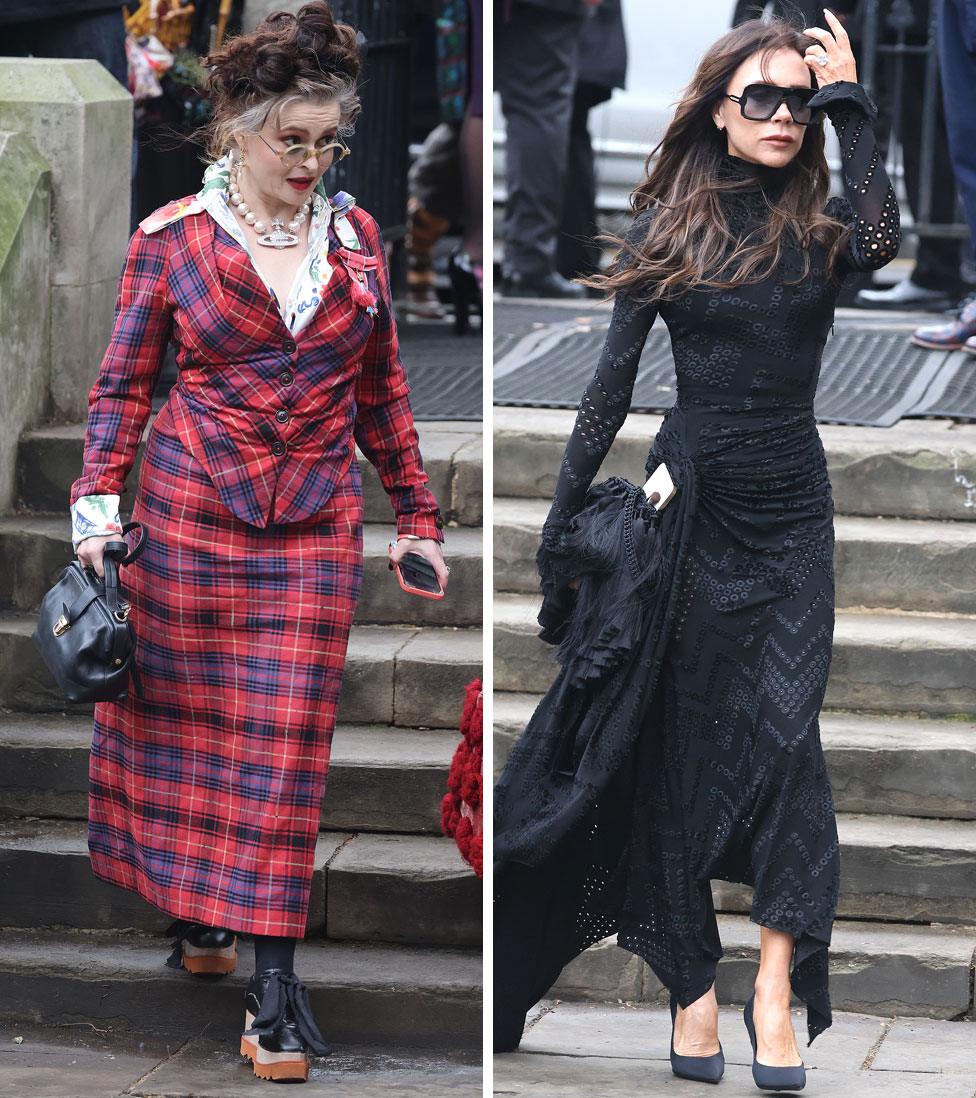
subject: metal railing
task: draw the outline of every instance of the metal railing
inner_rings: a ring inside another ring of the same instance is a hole
[[[970,234],[962,213],[957,191],[953,212],[933,221],[933,201],[939,102],[941,94],[938,69],[937,32],[938,0],[861,0],[851,31],[859,40],[859,77],[869,94],[878,99],[882,80],[886,83],[890,129],[888,143],[888,167],[905,178],[905,141],[918,141],[918,173],[917,197],[912,209],[914,232],[924,236],[965,239]],[[920,123],[917,134],[906,134],[906,96],[922,95]],[[922,68],[921,87],[914,83],[920,64]]]
[[[368,50],[360,81],[362,111],[352,143],[353,155],[336,165],[330,180],[330,188],[348,190],[378,221],[388,242],[402,240],[406,232],[408,153],[410,131],[413,46],[411,34],[414,4],[411,0],[332,0],[332,8],[337,21],[347,22],[361,30],[367,40]]]

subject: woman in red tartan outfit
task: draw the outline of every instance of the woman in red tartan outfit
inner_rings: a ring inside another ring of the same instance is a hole
[[[149,529],[148,549],[126,575],[144,694],[96,705],[90,773],[89,849],[96,876],[137,893],[175,918],[176,963],[197,973],[234,970],[237,931],[256,936],[255,976],[248,988],[243,1049],[262,1078],[307,1078],[309,1052],[327,1052],[293,967],[295,940],[304,934],[318,825],[347,644],[362,575],[362,491],[354,441],[377,468],[397,516],[397,560],[410,548],[429,558],[444,585],[442,517],[426,483],[400,358],[384,252],[376,222],[342,192],[329,199],[320,180],[359,110],[354,85],[360,63],[353,28],[335,24],[327,4],[316,2],[294,16],[281,14],[209,59],[217,105],[212,152],[232,151],[208,169],[203,190],[150,215],[132,237],[120,285],[113,335],[90,397],[83,472],[71,489],[74,536],[79,557],[101,571],[101,550],[119,524],[115,509],[141,439],[167,343],[177,344],[178,379],[149,433],[132,515]],[[259,246],[269,218],[288,223],[291,249]]]

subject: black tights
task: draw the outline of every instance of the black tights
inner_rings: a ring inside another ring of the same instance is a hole
[[[260,973],[272,968],[279,969],[289,975],[294,972],[294,958],[297,941],[294,937],[256,936],[254,938],[255,964],[255,972]]]

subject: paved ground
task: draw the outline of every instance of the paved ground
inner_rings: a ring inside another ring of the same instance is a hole
[[[536,1009],[518,1053],[494,1056],[494,1094],[498,1096],[585,1096],[589,1098],[652,1098],[659,1094],[701,1098],[710,1088],[673,1077],[668,1060],[670,1014],[660,1007],[546,1002]],[[833,1026],[808,1049],[801,1039],[801,1051],[808,1069],[806,1094],[834,1098],[866,1098],[883,1094],[887,1098],[972,1098],[976,1095],[976,1026],[970,1021],[954,1022],[835,1013]],[[720,1013],[720,1034],[726,1056],[726,1073],[715,1094],[759,1095],[751,1076],[751,1051],[740,1008],[722,1007]],[[805,1033],[805,1015],[796,1011],[794,1023],[799,1038]]]
[[[236,1050],[202,1035],[178,1035],[139,1040],[81,1022],[72,1027],[0,1029],[0,1098],[251,1098],[282,1093],[278,1085],[256,1079],[250,1066],[243,1063]],[[391,1050],[339,1047],[330,1057],[314,1061],[309,1081],[299,1092],[303,1098],[374,1098],[379,1095],[392,1098],[481,1098],[482,1074],[477,1053]]]

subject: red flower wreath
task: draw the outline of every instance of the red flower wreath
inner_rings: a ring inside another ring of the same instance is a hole
[[[453,757],[448,779],[448,793],[443,797],[441,805],[442,830],[445,835],[453,836],[462,856],[481,878],[483,869],[482,819],[483,815],[482,784],[483,736],[482,705],[483,697],[481,680],[475,679],[466,686],[464,706],[459,728],[463,736]]]

